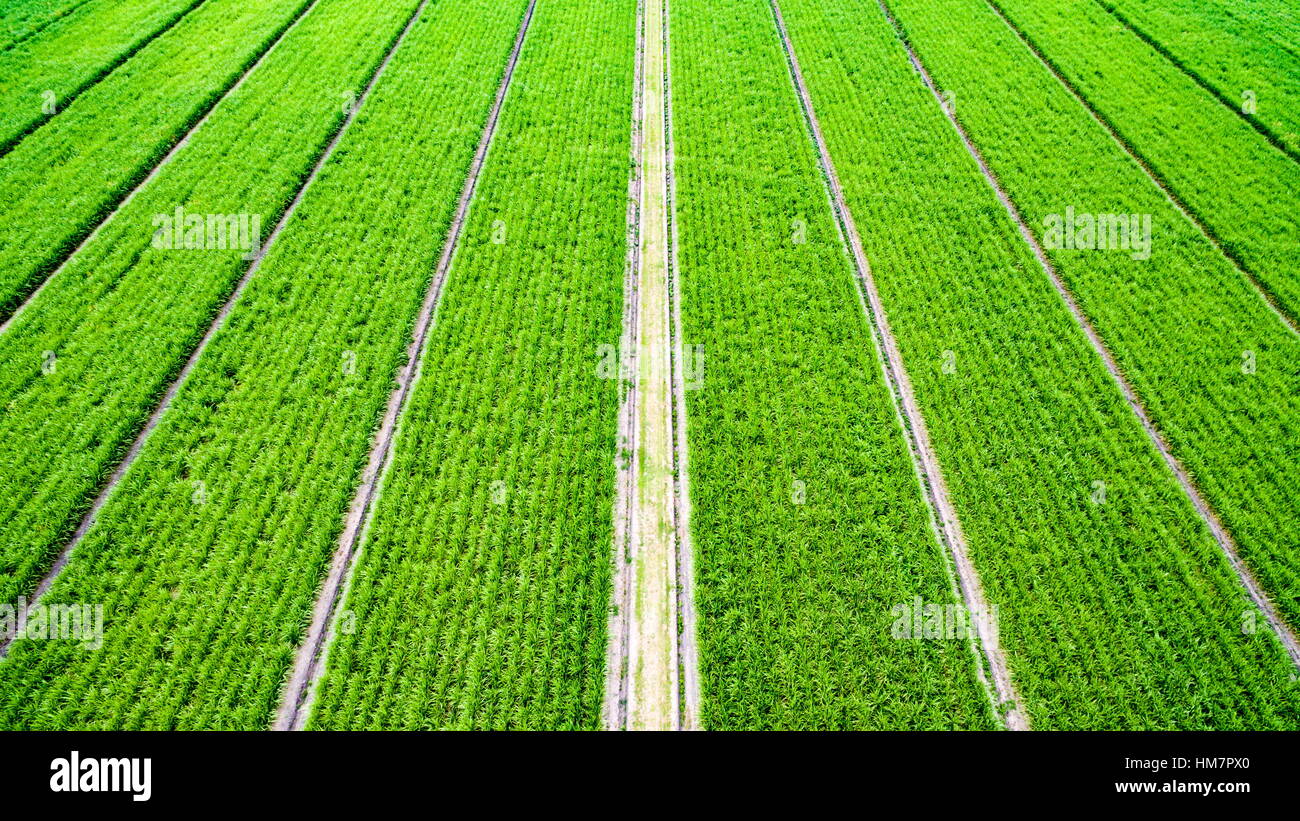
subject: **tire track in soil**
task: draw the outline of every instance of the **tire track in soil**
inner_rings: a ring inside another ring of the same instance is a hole
[[[666,205],[669,223],[667,272],[669,295],[671,301],[670,332],[672,350],[670,364],[672,370],[674,459],[673,463],[677,572],[678,657],[680,666],[680,730],[701,730],[696,608],[694,596],[694,556],[690,525],[689,464],[687,438],[688,429],[683,365],[686,361],[682,333],[678,227],[676,218],[675,145],[673,136],[672,73],[670,25],[670,0],[661,0],[663,9],[665,167],[666,179]]]
[[[636,417],[630,555],[631,563],[626,718],[625,730],[674,730],[680,725],[679,668],[677,652],[675,522],[672,500],[675,490],[672,478],[672,387],[669,338],[670,311],[667,274],[666,142],[664,128],[663,6],[661,0],[648,0],[644,7],[642,130],[642,185],[640,210],[636,324]]]
[[[632,134],[633,167],[629,188],[628,254],[620,370],[628,391],[620,411],[620,449],[616,528],[614,601],[611,610],[604,724],[610,730],[677,730],[698,728],[698,683],[686,465],[685,412],[680,329],[680,293],[675,276],[676,224],[674,206],[668,8],[666,0],[647,0],[639,4]]]
[[[617,351],[617,377],[622,394],[619,415],[616,460],[616,495],[613,514],[612,598],[607,626],[606,680],[601,724],[608,730],[624,729],[627,719],[627,675],[631,596],[629,545],[632,537],[632,503],[635,493],[635,477],[637,412],[636,344],[640,248],[640,202],[642,186],[642,129],[644,85],[643,55],[644,51],[645,0],[639,0],[637,7],[633,110],[626,230],[627,254],[625,269],[622,333]]]

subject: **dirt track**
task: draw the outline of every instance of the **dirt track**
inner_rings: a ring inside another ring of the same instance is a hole
[[[673,274],[674,224],[671,199],[672,174],[666,4],[661,0],[640,4],[633,134],[633,176],[629,188],[629,276],[625,283],[623,362],[629,382],[620,420],[619,498],[615,502],[615,590],[611,618],[604,718],[607,729],[689,730],[698,727],[698,676],[696,671],[687,493],[682,379],[679,298]]]

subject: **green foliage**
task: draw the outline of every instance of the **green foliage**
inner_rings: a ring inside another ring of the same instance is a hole
[[[1009,664],[1033,726],[1042,729],[1295,727],[1298,710],[1290,665],[1267,630],[1246,636],[1240,629],[1248,600],[1219,549],[1174,480],[934,99],[916,75],[874,0],[788,0],[783,4],[853,210],[991,604],[997,607]],[[1004,92],[1004,86],[1039,79],[1045,72],[1022,47],[998,36],[996,25],[975,26],[954,2],[899,0],[891,4],[943,89],[956,89],[956,113],[969,124],[994,118],[1006,131],[971,130],[1016,197],[1030,184],[1058,210],[1073,202],[1083,211],[1142,211],[1123,200],[1125,177],[1087,156],[1090,119],[1080,110],[1034,91]],[[1133,275],[1109,279],[1117,303],[1120,282],[1147,281],[1176,255],[1166,233],[1186,224],[1161,214],[1153,255],[1146,265],[1119,251],[1057,253],[1070,270],[1132,264]],[[1042,119],[1062,118],[1083,133],[1048,141]],[[1159,314],[1161,309],[1127,307],[1126,325],[1145,335],[1153,328],[1131,318]],[[1102,191],[1067,190],[1082,179]],[[951,374],[941,367],[946,351],[953,351]]]
[[[1128,29],[1119,27],[1101,6],[1089,2],[1063,5],[1053,0],[995,0],[1008,17],[1152,169],[1222,241],[1226,249],[1273,294],[1292,318],[1300,320],[1300,222],[1296,216],[1300,201],[1300,164],[1275,148],[1237,114],[1229,110]],[[1283,100],[1264,98],[1269,107],[1285,105]],[[1240,89],[1231,94],[1240,104]]]
[[[940,86],[957,92],[957,114],[1028,223],[1041,236],[1045,217],[1070,207],[1085,213],[1152,214],[1153,240],[1151,258],[1140,261],[1121,251],[1048,251],[1054,264],[1112,352],[1173,449],[1235,538],[1246,560],[1291,623],[1300,627],[1300,555],[1295,548],[1300,526],[1300,341],[1269,311],[1255,291],[1175,209],[1105,131],[1098,126],[987,6],[976,0],[896,0],[894,6]]]
[[[610,601],[618,383],[598,376],[600,345],[618,343],[621,327],[636,20],[634,0],[543,1],[538,4],[426,349],[421,375],[413,388],[344,609],[355,614],[356,632],[334,640],[312,723],[324,729],[396,728],[593,729],[598,726],[604,685],[607,611]],[[496,222],[505,223],[504,243],[492,242]]]
[[[0,50],[7,50],[17,43],[29,38],[45,28],[54,24],[59,20],[71,15],[87,4],[87,0],[0,0]]]
[[[0,724],[7,727],[172,728],[261,728],[268,725],[338,536],[419,307],[524,5],[478,2],[429,5],[333,155],[155,432],[52,591],[53,600],[105,603],[106,633],[102,650],[88,650],[66,642],[21,642],[0,668]],[[361,0],[322,5],[322,19],[301,29],[301,48],[288,49],[282,69],[306,84],[294,88],[307,101],[315,84],[363,83],[416,5],[386,7]],[[311,60],[311,70],[288,58],[296,53]],[[311,121],[298,109],[297,127],[304,131]]]
[[[431,1],[45,600],[104,606],[104,644],[20,640],[0,666],[0,729],[256,729],[269,725],[385,409],[528,0]],[[621,338],[636,0],[540,0],[372,511],[311,721],[315,728],[596,728],[604,692],[618,409],[627,386],[598,373],[603,348]],[[875,0],[781,0],[789,32],[1001,636],[1022,706],[1036,729],[1299,729],[1300,692],[1289,660],[921,79]],[[712,729],[991,728],[1010,705],[990,706],[969,641],[896,638],[900,607],[961,602],[916,478],[767,0],[672,0],[671,51],[682,341],[694,355],[685,382],[704,726]],[[30,592],[64,544],[250,264],[241,251],[156,248],[157,214],[257,215],[266,234],[281,217],[419,1],[324,0],[0,336],[0,603]],[[982,0],[887,0],[1031,232],[1063,212],[1152,215],[1152,254],[1051,249],[1051,260],[1285,618],[1300,628],[1300,341]],[[307,0],[0,1],[0,146],[27,135],[0,163],[0,317],[8,315],[306,7]],[[1264,108],[1290,98],[1293,17],[1181,0],[995,0],[1055,67],[1293,312],[1300,304],[1295,164],[1169,61],[1233,98],[1249,76]],[[1164,54],[1106,14],[1111,3],[1138,18]],[[47,88],[77,100],[50,117],[28,98]],[[1294,113],[1259,115],[1265,127],[1295,130]]]
[[[1255,92],[1256,110],[1244,114],[1293,153],[1300,151],[1300,17],[1290,0],[1254,0],[1250,4],[1227,0],[1097,0],[1115,13],[1184,69],[1236,107],[1242,106],[1245,91]]]
[[[82,94],[70,107],[16,146],[0,163],[0,260],[0,317],[8,317],[73,248],[130,192],[292,21],[308,0],[268,0],[262,4],[235,0],[209,0],[100,83]]]
[[[73,98],[102,79],[199,4],[203,0],[151,0],[147,2],[125,3],[115,0],[103,0],[87,5],[76,13],[60,20],[9,50],[0,52],[0,155],[19,139],[65,108]]]
[[[267,234],[343,118],[338,87],[362,88],[416,3],[383,11],[364,11],[365,0],[329,0],[308,19],[228,104],[222,106],[181,154],[111,222],[0,337],[0,593],[3,602],[30,590],[67,538],[164,393],[248,264],[241,250],[158,249],[152,246],[156,214],[172,215],[178,206],[193,214],[259,214]],[[54,367],[43,372],[46,351],[52,354]]]
[[[966,640],[901,640],[892,634],[896,605],[956,602],[895,414],[839,236],[774,23],[766,4],[716,0],[673,0],[671,23],[683,341],[704,348],[703,388],[686,394],[704,726],[713,729],[860,729],[991,728],[993,718]],[[796,243],[797,219],[805,224],[807,244]],[[800,504],[794,482],[804,482]]]

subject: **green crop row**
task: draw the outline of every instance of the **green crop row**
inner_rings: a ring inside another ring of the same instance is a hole
[[[21,44],[0,54],[0,155],[5,154],[12,145],[67,106],[72,99],[99,81],[183,17],[204,0],[153,0],[137,3],[111,1],[86,8],[80,13],[61,20]]]
[[[1295,217],[1300,202],[1300,166],[1130,31],[1119,26],[1101,6],[1085,2],[1064,6],[1054,0],[990,0],[1045,56],[1090,105],[1196,215],[1219,237],[1225,248],[1273,294],[1293,320],[1300,320],[1300,222]]]
[[[269,724],[397,372],[524,7],[524,0],[444,0],[428,5],[219,332],[54,587],[49,602],[103,603],[105,631],[99,650],[68,642],[19,642],[0,668],[0,726],[60,728],[263,728]],[[297,75],[335,83],[358,80],[355,64],[371,67],[415,7],[357,1],[322,4],[317,25],[305,22],[293,53],[309,55],[310,66],[294,65]]]
[[[103,81],[82,94],[69,108],[20,143],[0,161],[0,199],[6,206],[0,213],[0,320],[8,316],[96,225],[100,223],[237,80],[312,0],[269,0],[263,3],[209,0]]]
[[[1300,703],[1287,660],[1266,627],[1248,636],[1240,630],[1249,601],[1218,547],[1177,484],[930,92],[913,70],[902,45],[874,0],[781,0],[786,19],[853,214],[988,597],[997,612],[1008,663],[1032,727],[1042,729],[1296,728]],[[1054,179],[1064,176],[1046,152],[1035,155],[1032,172]],[[1024,71],[967,55],[968,62],[1005,75]],[[974,107],[961,88],[955,100],[958,112]],[[933,4],[924,11],[930,22],[948,19]],[[996,40],[970,39],[987,56]]]
[[[0,338],[0,587],[0,601],[8,601],[32,588],[54,553],[61,548],[250,263],[240,248],[155,248],[158,216],[174,220],[177,209],[206,223],[207,214],[260,219],[262,236],[268,235],[344,117],[340,89],[361,90],[418,0],[378,12],[361,11],[364,0],[325,0],[239,90],[225,101],[187,147],[40,293]]]
[[[1289,0],[1254,1],[1248,4],[1212,2],[1205,0],[1098,0],[1102,5],[1162,51],[1171,60],[1234,107],[1296,156],[1300,151],[1300,18]]]
[[[1,0],[0,5],[0,50],[5,50],[30,37],[59,20],[72,14],[86,4],[88,0]]]
[[[672,78],[683,343],[695,351],[699,390],[687,390],[688,436],[703,722],[710,729],[858,729],[991,728],[994,722],[967,639],[930,641],[894,627],[903,614],[937,605],[945,615],[959,600],[945,571],[946,555],[936,540],[856,290],[853,269],[842,246],[773,18],[765,2],[754,0],[673,0],[671,7]]]
[[[634,0],[538,3],[426,349],[420,376],[413,387],[343,610],[353,628],[335,639],[310,726],[328,729],[403,728],[596,728],[604,689],[606,623],[611,593],[612,523],[619,385],[600,376],[601,346],[617,344],[621,329],[636,21]]]
[[[1049,256],[1112,352],[1166,439],[1235,538],[1245,558],[1291,623],[1300,627],[1300,556],[1296,550],[1300,511],[1300,343],[1225,259],[1181,216],[1138,167],[981,0],[895,0],[890,3],[939,85],[955,95],[958,116],[1039,239],[1064,213],[1151,215],[1149,259],[1126,250],[1048,249]]]

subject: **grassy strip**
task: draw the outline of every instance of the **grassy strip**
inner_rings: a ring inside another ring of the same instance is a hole
[[[91,651],[67,642],[20,642],[0,668],[0,724],[8,727],[259,728],[268,724],[380,418],[482,127],[524,6],[484,0],[454,0],[429,5],[239,301],[54,589],[50,601],[103,602],[106,630],[102,649]],[[314,71],[337,81],[344,65],[321,64],[324,53],[371,63],[412,11],[355,1],[340,19],[324,7],[331,47],[311,48]]]
[[[1106,9],[1185,72],[1239,113],[1295,158],[1300,160],[1300,44],[1296,40],[1300,29],[1289,3],[1253,2],[1248,8],[1235,2],[1228,5],[1203,0],[1098,0]],[[1254,94],[1256,106],[1252,111],[1242,109],[1248,91]],[[1289,29],[1279,15],[1290,12],[1294,24]]]
[[[1295,727],[1299,702],[1287,658],[1262,622],[1256,635],[1239,630],[1249,602],[1212,538],[1160,457],[930,93],[917,78],[897,37],[873,0],[783,0],[782,7],[855,218],[990,601],[998,610],[1004,649],[1034,729]]]
[[[596,728],[603,695],[606,613],[609,604],[618,382],[600,377],[601,345],[615,345],[620,337],[636,13],[634,0],[583,0],[564,4],[541,2],[537,7],[424,355],[422,372],[412,390],[342,612],[354,627],[335,638],[310,726],[322,728]]]
[[[1252,0],[1248,3],[1242,3],[1237,0],[1205,0],[1205,5],[1226,14],[1234,19],[1238,19],[1265,38],[1274,42],[1291,53],[1300,56],[1300,10],[1288,0]]]
[[[1227,252],[1269,291],[1293,320],[1300,320],[1300,221],[1296,220],[1294,206],[1300,202],[1300,165],[1261,138],[1253,127],[1228,110],[1140,38],[1120,25],[1099,5],[1084,2],[1063,6],[1055,0],[990,0],[1035,47],[1156,175],[1221,242]]]
[[[0,198],[7,206],[0,214],[0,318],[6,317],[100,223],[279,36],[311,0],[272,0],[255,4],[231,0],[209,0],[104,81],[82,94],[70,108],[19,144],[0,163]]]
[[[0,50],[6,50],[38,33],[59,20],[71,15],[88,2],[88,0],[3,0],[0,5]]]
[[[74,98],[99,81],[175,24],[204,0],[151,0],[139,3],[123,3],[118,0],[106,0],[58,22],[20,45],[0,55],[0,155],[7,153],[19,140],[68,106]]]
[[[703,722],[706,728],[990,728],[993,722],[967,640],[925,641],[893,637],[897,606],[959,604],[945,569],[946,558],[934,537],[856,289],[852,268],[836,230],[812,145],[768,3],[739,0],[673,0],[671,21],[682,334],[688,352],[702,345],[702,358],[685,363]]]
[[[418,1],[382,11],[362,11],[365,0],[324,0],[251,80],[219,110],[195,139],[40,295],[0,338],[0,525],[0,602],[30,590],[66,540],[249,264],[241,250],[162,249],[153,247],[156,215],[244,214],[260,216],[264,234],[270,231],[344,118],[339,88],[361,89]]]
[[[1233,535],[1245,559],[1293,626],[1300,625],[1300,558],[1295,549],[1300,518],[1300,341],[1267,309],[1253,289],[1173,207],[1123,151],[1019,41],[988,6],[976,0],[894,0],[890,4],[939,86],[956,94],[956,114],[1041,242],[1049,215],[1066,213],[1152,215],[1151,257],[1137,260],[1127,250],[1048,250],[1054,264],[1105,341],[1173,450]]]

